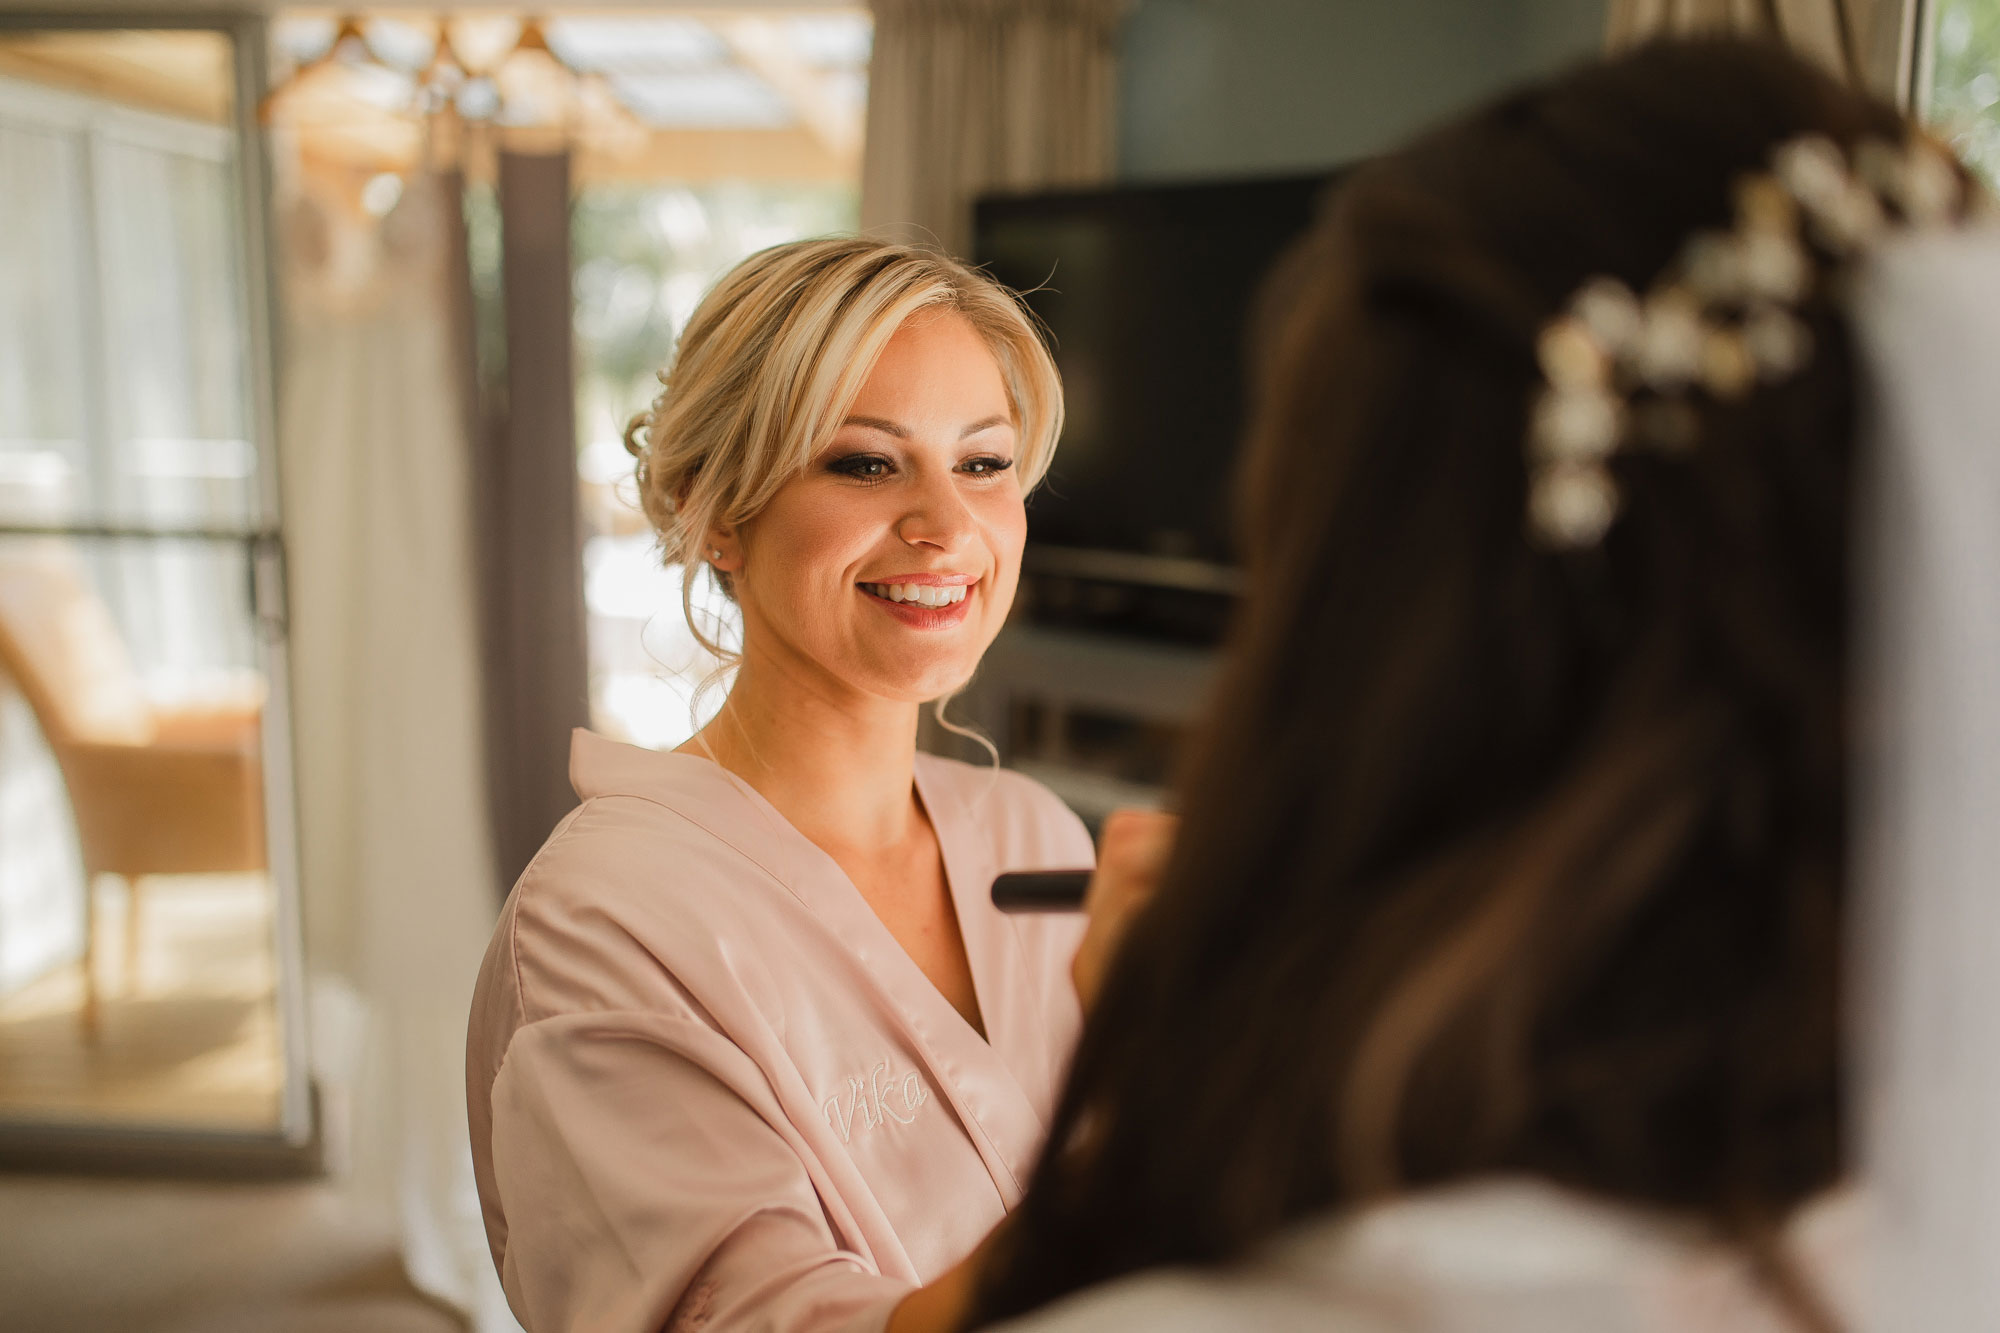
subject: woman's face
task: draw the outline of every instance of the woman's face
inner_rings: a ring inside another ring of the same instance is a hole
[[[1014,465],[1018,436],[996,358],[969,322],[956,312],[918,312],[894,334],[836,432],[803,474],[787,482],[758,516],[738,532],[738,549],[727,552],[744,618],[746,664],[780,663],[874,696],[917,702],[945,694],[967,680],[1007,616],[1015,591],[1026,527],[1024,498]]]

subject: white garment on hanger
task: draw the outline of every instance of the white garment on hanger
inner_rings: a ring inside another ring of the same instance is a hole
[[[280,443],[286,529],[303,916],[313,996],[314,1061],[334,1137],[352,1145],[343,1178],[351,1193],[393,1217],[411,1279],[429,1294],[472,1313],[480,1333],[514,1328],[487,1258],[472,1177],[460,1076],[464,1014],[499,900],[486,813],[470,489],[471,452],[462,416],[462,374],[454,354],[449,234],[458,195],[439,178],[416,177],[381,222],[302,196],[289,205]]]

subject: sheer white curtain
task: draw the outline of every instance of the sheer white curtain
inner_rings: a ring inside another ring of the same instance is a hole
[[[111,524],[227,528],[254,523],[254,452],[248,441],[231,135],[217,126],[131,110],[110,100],[0,77],[0,521],[26,525]],[[104,602],[150,696],[157,700],[242,691],[258,657],[241,597],[243,554],[229,547],[51,538],[36,551],[70,565]],[[0,995],[82,953],[85,890],[64,782],[24,700],[0,678]],[[5,553],[18,557],[28,549],[16,536]]]
[[[488,1253],[472,1179],[464,1105],[463,1042],[470,992],[498,905],[484,784],[468,445],[457,314],[463,280],[450,263],[460,195],[448,178],[417,178],[379,227],[358,208],[299,197],[286,209],[288,334],[281,406],[281,443],[289,544],[298,784],[308,960],[313,974],[314,1053],[335,1136],[352,1146],[343,1174],[361,1198],[393,1213],[411,1278],[426,1291],[472,1313],[480,1330],[512,1329]]]
[[[1921,0],[1610,0],[1607,25],[1607,47],[1614,52],[1656,37],[1722,33],[1772,36],[1852,82],[1903,105],[1909,101],[1915,54],[1916,21]]]
[[[71,513],[88,468],[83,339],[74,277],[80,266],[80,227],[74,204],[82,168],[78,138],[8,112],[9,81],[0,80],[0,236],[8,239],[0,248],[0,519],[25,523],[59,523]],[[84,881],[63,778],[27,702],[14,683],[0,673],[0,997],[82,953]]]
[[[1117,29],[1129,0],[872,0],[875,21],[860,218],[864,229],[933,244],[953,254],[963,254],[970,240],[971,203],[980,192],[1099,183],[1110,175],[1114,162],[1113,126]]]

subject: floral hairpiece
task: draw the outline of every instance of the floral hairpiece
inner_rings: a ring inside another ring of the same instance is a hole
[[[1901,146],[1874,138],[1857,144],[1852,159],[1823,135],[1796,138],[1775,149],[1769,172],[1745,175],[1735,186],[1733,227],[1696,233],[1642,298],[1615,277],[1593,277],[1540,332],[1536,350],[1545,381],[1530,414],[1527,444],[1529,533],[1541,545],[1565,550],[1597,544],[1617,515],[1621,496],[1607,464],[1619,449],[1645,447],[1673,454],[1695,444],[1701,421],[1686,395],[1697,390],[1724,402],[1800,372],[1813,354],[1811,331],[1795,311],[1815,287],[1817,272],[1806,247],[1808,239],[1841,263],[1868,251],[1897,223],[1915,228],[1949,225],[1968,205],[1962,175],[1944,150],[1915,131]]]

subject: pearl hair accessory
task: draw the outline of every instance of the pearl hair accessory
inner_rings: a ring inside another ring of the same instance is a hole
[[[1915,131],[1901,146],[1879,139],[1864,140],[1849,158],[1833,141],[1817,134],[1792,140],[1774,150],[1769,172],[1744,176],[1735,186],[1733,227],[1697,233],[1643,297],[1615,277],[1593,277],[1540,332],[1536,351],[1545,382],[1530,412],[1527,443],[1529,536],[1545,548],[1574,549],[1596,545],[1618,515],[1620,494],[1607,464],[1621,448],[1644,447],[1670,454],[1690,449],[1700,436],[1700,417],[1687,395],[1698,390],[1716,401],[1737,401],[1759,385],[1781,381],[1803,370],[1813,352],[1811,332],[1795,311],[1816,285],[1808,239],[1839,263],[1859,257],[1885,236],[1898,220],[1905,229],[1948,225],[1973,208],[1990,217],[1991,201],[1980,191],[1967,201],[1962,175],[1944,150]]]

